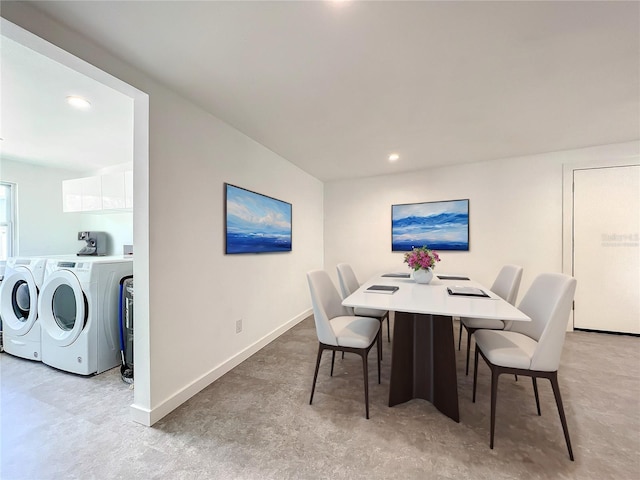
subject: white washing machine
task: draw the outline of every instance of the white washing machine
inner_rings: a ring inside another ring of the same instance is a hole
[[[46,258],[26,258],[14,257],[7,260],[3,281],[0,285],[0,317],[2,321],[3,347],[6,352],[16,356],[37,361],[41,361],[41,326],[39,321],[38,308],[39,293],[42,287],[45,274]]]
[[[121,364],[119,337],[119,283],[122,278],[133,273],[133,259],[129,257],[81,257],[52,260],[47,261],[45,279],[39,297],[39,316],[42,329],[42,362],[48,365],[66,371],[83,375],[101,373]]]

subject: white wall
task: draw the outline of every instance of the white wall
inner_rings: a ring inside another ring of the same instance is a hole
[[[108,235],[108,254],[122,254],[122,244],[133,244],[133,218],[131,212],[103,214],[71,213],[62,211],[62,180],[86,176],[92,173],[53,168],[3,159],[0,179],[17,185],[18,230],[16,255],[27,256],[37,256],[67,254],[75,254],[85,243],[77,240],[77,232],[82,231],[105,231]]]
[[[401,252],[391,252],[391,205],[396,204],[469,198],[470,202],[470,250],[466,252],[439,252],[442,259],[435,272],[467,274],[490,286],[502,265],[508,263],[523,265],[524,271],[519,298],[523,295],[536,275],[543,272],[562,272],[563,226],[563,164],[600,159],[606,162],[639,154],[640,141],[621,144],[439,168],[405,174],[330,182],[325,185],[325,266],[336,279],[335,266],[341,262],[351,263],[361,281],[379,271],[408,271]]]
[[[322,223],[322,183],[221,121],[171,93],[150,91],[151,111],[152,156],[150,166],[150,272],[152,348],[151,352],[153,391],[159,399],[170,399],[173,395],[188,396],[181,388],[197,390],[242,360],[267,338],[271,339],[309,314],[310,300],[305,275],[308,270],[321,267],[323,262]],[[293,204],[293,249],[291,253],[251,255],[224,255],[223,185],[225,181]],[[235,321],[243,318],[243,333],[235,334]]]
[[[137,70],[119,61],[91,42],[62,27],[24,4],[11,3],[1,9],[3,17],[58,45],[67,51],[110,73],[149,95],[148,242],[149,318],[136,315],[137,334],[135,340],[136,384],[133,413],[136,420],[148,424],[153,423],[279,334],[310,313],[310,301],[305,275],[306,271],[323,266],[323,188],[322,183],[196,106],[171,92]],[[284,254],[225,256],[223,252],[223,182],[228,182],[293,203],[293,252]],[[134,229],[139,227],[138,218],[147,213],[139,200],[141,180],[147,178],[134,158]],[[147,238],[147,232],[134,231],[136,253],[142,247],[138,238]],[[235,334],[235,322],[241,316],[245,329],[239,334]],[[140,268],[135,253],[134,273]]]
[[[81,228],[81,215],[74,213],[62,213],[62,180],[78,177],[77,172],[17,162],[2,160],[1,180],[17,184],[18,231],[16,255],[29,256],[67,254],[73,254],[79,250],[77,238],[77,233]]]
[[[107,235],[107,255],[123,255],[123,245],[133,245],[133,212],[120,212],[118,213],[108,213],[92,214],[88,213],[80,214],[80,223],[74,237],[77,251],[85,245],[85,241],[77,241],[77,231],[94,231],[105,232]]]

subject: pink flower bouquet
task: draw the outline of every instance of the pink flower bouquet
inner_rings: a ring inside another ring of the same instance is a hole
[[[440,258],[437,252],[430,250],[426,245],[419,248],[415,248],[410,252],[406,253],[404,257],[404,262],[408,264],[414,271],[432,269],[435,267],[436,262],[440,262]]]

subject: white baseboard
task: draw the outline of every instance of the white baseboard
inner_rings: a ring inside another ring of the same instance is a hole
[[[146,426],[151,426],[165,416],[192,397],[238,365],[265,346],[291,328],[312,314],[312,309],[309,308],[281,326],[277,328],[254,343],[200,377],[172,396],[163,401],[160,405],[150,410],[134,404],[130,406],[131,419]]]
[[[151,411],[135,404],[131,404],[130,407],[130,413],[131,419],[135,422],[139,423],[146,426],[150,426],[154,423],[151,422],[152,415],[151,417]]]

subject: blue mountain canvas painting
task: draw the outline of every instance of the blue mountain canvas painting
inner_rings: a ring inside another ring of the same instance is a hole
[[[469,250],[469,199],[448,201],[397,205],[392,205],[392,251],[409,251],[416,247],[426,246],[431,249],[440,250]]]
[[[226,254],[249,253],[282,252],[291,251],[292,245],[292,204],[225,183],[226,189]]]

